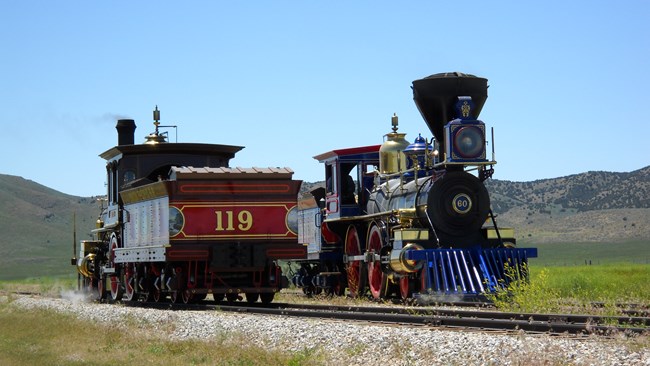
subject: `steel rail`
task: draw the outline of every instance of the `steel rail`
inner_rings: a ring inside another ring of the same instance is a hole
[[[575,334],[593,334],[608,335],[621,333],[630,335],[635,334],[648,333],[648,328],[629,326],[624,327],[598,324],[594,321],[581,323],[569,318],[555,317],[548,314],[530,314],[538,317],[523,318],[506,313],[475,311],[471,312],[465,311],[458,312],[435,309],[390,308],[294,304],[274,304],[265,307],[260,304],[183,304],[128,302],[127,306],[142,306],[173,310],[211,310],[240,313],[342,320],[364,321],[373,323],[410,325],[488,330],[527,331],[525,332],[560,334],[564,333]]]
[[[496,319],[547,322],[558,322],[578,324],[591,324],[614,323],[622,325],[634,325],[650,327],[650,317],[628,316],[606,316],[579,314],[552,314],[530,313],[503,312],[497,311],[473,310],[445,309],[437,308],[411,308],[356,306],[322,305],[314,304],[292,304],[287,306],[294,308],[339,311],[349,311],[404,314],[449,316],[458,317],[472,317]],[[283,304],[275,304],[279,307]]]

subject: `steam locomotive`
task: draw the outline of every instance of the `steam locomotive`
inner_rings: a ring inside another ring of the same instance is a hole
[[[78,256],[71,260],[80,275],[80,286],[98,300],[138,300],[186,302],[201,300],[211,293],[215,300],[239,300],[271,302],[277,292],[289,284],[279,265],[279,260],[298,264],[298,269],[289,273],[293,284],[307,294],[324,292],[339,295],[364,296],[368,291],[374,299],[394,297],[423,299],[457,297],[477,297],[507,285],[512,279],[527,278],[527,259],[537,255],[535,248],[516,248],[513,228],[498,228],[483,181],[492,177],[496,161],[487,157],[486,125],[477,119],[487,98],[487,80],[464,73],[443,73],[413,81],[413,99],[434,137],[430,139],[419,136],[410,144],[399,131],[397,115],[392,118],[392,128],[382,144],[333,150],[314,157],[325,166],[325,187],[317,188],[298,201],[301,181],[292,179],[293,171],[288,168],[229,168],[229,162],[243,146],[168,142],[168,135],[159,131],[160,123],[159,109],[154,110],[155,131],[147,136],[143,144],[134,144],[135,121],[124,119],[117,121],[118,145],[102,153],[107,169],[107,199],[90,240],[81,241]]]
[[[440,73],[412,82],[414,101],[434,137],[429,140],[419,135],[411,145],[398,130],[398,117],[392,117],[392,131],[385,135],[383,144],[330,151],[313,157],[325,166],[326,187],[313,190],[310,196],[299,203],[299,242],[307,244],[307,260],[299,261],[299,268],[292,277],[292,282],[308,294],[325,291],[337,295],[344,295],[346,287],[351,296],[362,296],[368,291],[375,300],[394,296],[429,301],[452,297],[465,299],[476,298],[508,285],[512,280],[527,277],[527,259],[538,255],[535,248],[515,248],[514,229],[500,228],[490,207],[490,197],[483,183],[493,175],[495,163],[493,144],[492,159],[488,159],[485,123],[477,119],[487,98],[487,79],[463,73]]]
[[[107,204],[102,209],[92,239],[81,241],[78,258],[71,259],[80,274],[80,286],[98,300],[145,300],[157,302],[169,297],[172,302],[187,302],[204,299],[209,292],[217,300],[235,301],[245,296],[247,301],[269,303],[280,289],[288,285],[288,280],[282,273],[277,261],[305,258],[305,247],[297,243],[296,198],[302,182],[292,179],[293,171],[288,168],[229,168],[229,161],[242,146],[189,143],[169,143],[167,133],[160,133],[160,113],[156,107],[154,114],[155,131],[147,136],[143,144],[134,144],[135,121],[126,119],[117,120],[118,145],[100,154],[106,160],[107,180]]]

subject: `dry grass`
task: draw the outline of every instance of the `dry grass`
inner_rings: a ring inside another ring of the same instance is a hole
[[[149,365],[287,365],[318,365],[323,363],[308,351],[293,353],[268,350],[245,344],[242,336],[229,333],[208,341],[193,340],[173,341],[134,326],[118,329],[82,321],[67,315],[45,310],[22,310],[5,302],[0,304],[0,365],[109,365],[126,364]]]

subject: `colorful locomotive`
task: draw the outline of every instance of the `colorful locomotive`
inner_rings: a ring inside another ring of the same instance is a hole
[[[229,161],[243,147],[226,145],[167,142],[166,134],[159,132],[160,113],[156,107],[154,114],[155,132],[147,136],[144,144],[134,144],[135,121],[123,119],[117,122],[118,145],[99,155],[107,161],[107,206],[102,210],[91,240],[82,241],[78,258],[72,259],[82,277],[82,286],[97,299],[107,298],[112,301],[141,299],[160,301],[169,295],[172,302],[188,302],[204,298],[210,292],[216,300],[234,301],[244,293],[247,301],[269,303],[277,292],[289,283],[277,264],[278,260],[305,258],[305,248],[297,242],[297,196],[302,182],[292,179],[293,171],[287,168],[229,168]]]
[[[428,300],[456,298],[475,298],[507,285],[513,278],[526,278],[528,258],[538,255],[535,248],[515,248],[514,230],[507,228],[499,228],[490,207],[490,198],[483,182],[493,175],[494,156],[488,160],[485,124],[477,119],[487,98],[487,79],[460,73],[441,73],[414,81],[412,86],[415,103],[434,137],[429,141],[419,135],[411,145],[399,131],[397,115],[392,118],[393,131],[387,134],[383,144],[330,151],[313,157],[325,165],[326,187],[313,190],[312,195],[299,204],[299,241],[308,245],[308,260],[300,261],[300,267],[291,280],[306,293],[327,292],[338,295],[344,294],[347,287],[351,296],[362,296],[368,289],[375,300],[397,295],[405,299],[413,297]]]
[[[234,301],[244,293],[248,302],[272,302],[275,293],[288,284],[278,264],[280,260],[296,262],[300,265],[291,282],[308,294],[325,291],[337,295],[363,296],[368,291],[376,300],[395,296],[428,300],[479,297],[507,285],[513,279],[527,277],[528,258],[538,255],[535,248],[516,248],[513,228],[498,228],[484,181],[493,175],[494,155],[488,160],[485,123],[477,119],[487,98],[487,79],[460,73],[435,74],[413,82],[414,100],[433,136],[431,140],[418,136],[411,145],[399,131],[397,115],[392,118],[393,127],[383,144],[334,150],[315,156],[325,167],[326,186],[313,190],[307,198],[297,201],[301,181],[294,180],[289,168],[229,168],[229,161],[242,146],[166,142],[166,135],[159,133],[159,112],[154,110],[155,132],[147,136],[144,144],[134,144],[135,121],[118,120],[118,145],[99,155],[107,161],[108,203],[101,213],[92,240],[82,241],[78,259],[72,258],[83,280],[82,287],[99,299],[160,301],[169,295],[173,302],[203,299],[210,292],[216,300]]]

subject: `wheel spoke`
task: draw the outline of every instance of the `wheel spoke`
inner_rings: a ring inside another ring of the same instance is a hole
[[[399,281],[399,288],[401,297],[404,301],[412,297],[414,291],[415,285],[415,280],[408,277],[409,276],[403,276]]]
[[[372,296],[376,299],[384,298],[386,295],[388,283],[387,276],[382,272],[380,262],[373,259],[372,261],[368,262],[368,280],[369,286]],[[369,252],[373,253],[375,256],[380,255],[383,245],[383,241],[379,227],[377,225],[373,225],[369,231],[367,248]]]
[[[134,264],[127,264],[125,267],[124,281],[125,295],[125,301],[133,301],[135,294],[135,280],[136,276]]]
[[[175,290],[170,293],[170,299],[172,303],[179,303],[179,300],[180,298],[177,290]]]
[[[349,261],[346,263],[347,285],[351,297],[358,297],[362,296],[365,289],[365,275],[363,272],[363,262],[356,260],[354,261]],[[347,256],[357,256],[361,254],[361,248],[357,228],[351,225],[347,231],[345,245],[345,252]]]
[[[117,272],[109,277],[110,284],[111,300],[114,301],[121,301],[123,294],[122,282],[118,266],[115,262],[115,250],[119,248],[117,237],[114,233],[111,237],[110,246],[110,264],[115,270]]]
[[[182,291],[182,300],[184,304],[187,304],[192,302],[193,300],[193,294],[189,291],[191,290],[187,289]]]
[[[123,293],[120,278],[120,276],[114,275],[109,278],[110,283],[111,299],[113,301],[118,301],[122,300]]]

